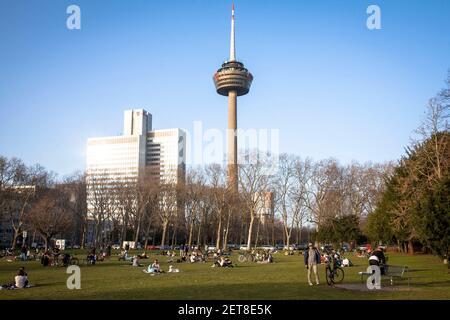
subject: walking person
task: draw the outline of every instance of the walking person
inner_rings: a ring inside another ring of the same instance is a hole
[[[317,265],[321,263],[321,257],[320,253],[317,248],[314,247],[312,243],[309,243],[308,248],[309,249],[305,251],[304,256],[304,262],[308,272],[307,271],[308,282],[311,287],[313,284],[311,281],[311,271],[313,271],[315,276],[316,284],[319,285],[319,278]]]

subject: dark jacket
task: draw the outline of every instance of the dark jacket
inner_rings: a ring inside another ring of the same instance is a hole
[[[377,257],[380,264],[386,264],[386,259],[384,254],[383,251],[379,250],[376,250],[371,254]]]
[[[321,263],[321,256],[319,252],[315,247],[314,249],[315,253],[316,263],[319,264]],[[309,247],[308,249],[304,251],[304,261],[305,265],[308,265],[309,253]]]

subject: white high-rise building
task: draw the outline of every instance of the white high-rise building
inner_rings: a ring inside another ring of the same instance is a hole
[[[176,129],[152,130],[152,115],[143,109],[125,110],[124,115],[124,134],[120,136],[89,138],[87,142],[87,177],[108,177],[108,179],[117,179],[121,181],[129,181],[137,179],[144,171],[146,167],[157,167],[160,175],[161,182],[170,182],[177,183],[179,179],[184,177],[186,153],[186,135],[183,129]]]
[[[147,136],[146,157],[146,165],[159,168],[159,175],[162,183],[167,183],[176,182],[185,171],[185,157],[186,135],[184,131],[180,129],[167,129],[163,130],[156,130],[148,132]]]
[[[86,170],[87,178],[87,202],[88,212],[96,212],[96,205],[97,198],[102,196],[95,186],[101,185],[103,191],[112,192],[121,186],[134,183],[139,179],[152,179],[156,184],[158,180],[162,183],[177,183],[185,177],[186,145],[186,135],[183,129],[152,130],[152,114],[142,109],[126,110],[124,114],[124,134],[120,136],[89,138],[87,142],[87,165]]]
[[[131,135],[146,135],[146,133],[152,130],[152,115],[146,111],[142,109],[135,110],[126,110],[124,113],[124,136]]]

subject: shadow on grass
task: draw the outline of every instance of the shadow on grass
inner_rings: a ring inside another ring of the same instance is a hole
[[[310,287],[306,284],[291,283],[272,284],[274,283],[243,284],[195,285],[180,285],[179,287],[165,288],[147,288],[125,289],[118,291],[110,291],[100,294],[93,292],[79,296],[74,299],[115,299],[138,300],[246,300],[307,300],[362,299],[379,298],[378,293],[366,292],[358,292],[347,290],[342,290],[322,284],[318,286],[314,286]]]
[[[411,286],[424,287],[449,286],[450,286],[450,280],[444,280],[442,281],[423,282],[413,282],[412,281]],[[413,280],[414,280],[414,278],[410,279]]]

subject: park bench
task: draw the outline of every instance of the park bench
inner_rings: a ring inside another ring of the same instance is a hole
[[[408,270],[409,271],[407,266],[400,266],[386,265],[385,268],[385,274],[382,275],[382,277],[389,278],[391,286],[392,285],[394,285],[394,279],[398,279],[400,280],[407,279],[408,281],[408,288],[410,284],[410,278],[408,274]],[[357,273],[361,276],[361,282],[364,282],[364,276],[368,277],[372,275],[372,272],[362,271]]]
[[[381,276],[388,277],[390,280],[390,284],[393,285],[394,283],[394,278],[402,280],[406,278],[408,281],[408,287],[410,284],[410,278],[408,272],[409,271],[407,266],[400,266],[386,265],[385,270],[385,274]]]

